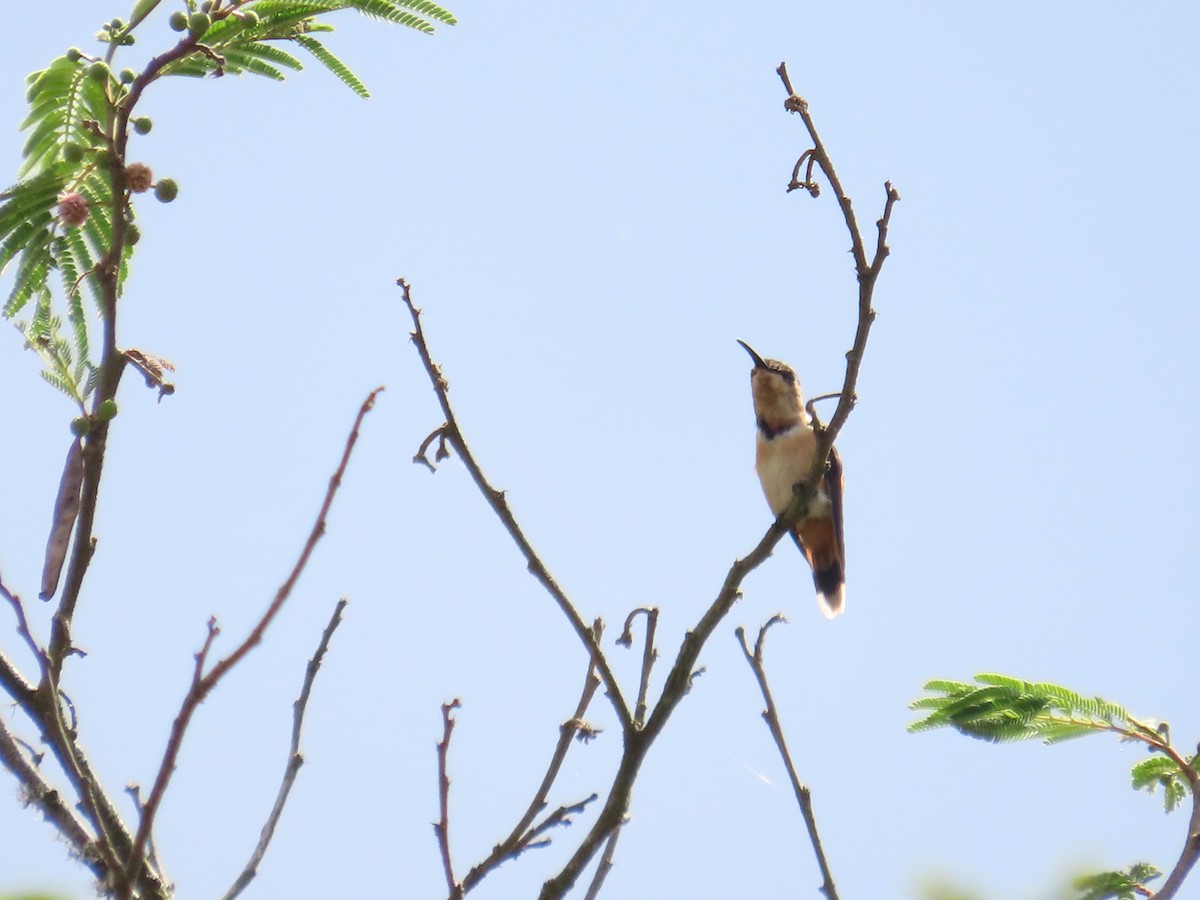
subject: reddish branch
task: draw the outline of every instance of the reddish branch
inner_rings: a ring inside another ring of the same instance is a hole
[[[371,392],[361,406],[347,441],[338,467],[331,479],[318,515],[300,555],[288,577],[259,621],[239,646],[228,656],[218,662],[205,674],[204,668],[212,643],[219,631],[214,620],[210,620],[207,638],[196,658],[192,682],[172,727],[168,743],[155,780],[142,812],[138,830],[125,867],[126,877],[117,897],[129,898],[133,884],[145,861],[145,850],[156,814],[176,766],[184,735],[197,708],[228,672],[262,641],[264,634],[286,602],[305,567],[318,541],[325,532],[328,513],[343,478],[363,421],[383,387]]]

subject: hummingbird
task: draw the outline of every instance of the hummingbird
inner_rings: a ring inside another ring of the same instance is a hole
[[[800,385],[794,370],[782,362],[763,358],[740,338],[737,342],[748,352],[754,363],[751,375],[752,395],[757,427],[756,448],[756,470],[769,506],[776,516],[781,515],[793,501],[795,486],[808,477],[816,447],[816,433],[804,406]],[[818,605],[826,618],[833,619],[845,608],[845,558],[842,503],[843,483],[841,462],[835,449],[831,449],[826,470],[806,517],[791,527],[792,536],[812,569]]]

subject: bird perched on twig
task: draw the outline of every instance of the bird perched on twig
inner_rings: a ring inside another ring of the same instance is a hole
[[[771,511],[778,517],[786,510],[795,496],[795,486],[807,478],[813,462],[817,437],[804,406],[799,382],[793,369],[777,360],[764,359],[744,341],[738,341],[755,362],[750,378],[757,427],[756,470]],[[806,516],[791,528],[792,535],[811,567],[819,606],[825,617],[832,619],[845,609],[845,558],[842,505],[842,467],[835,449],[831,449],[824,477],[815,494]]]

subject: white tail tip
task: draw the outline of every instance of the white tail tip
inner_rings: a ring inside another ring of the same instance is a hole
[[[817,593],[817,601],[820,609],[825,618],[832,620],[842,613],[845,608],[845,584],[840,584],[835,593],[829,594],[822,592]]]

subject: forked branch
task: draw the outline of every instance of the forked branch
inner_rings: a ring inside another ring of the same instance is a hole
[[[219,661],[205,674],[204,668],[214,640],[219,632],[214,619],[209,622],[207,637],[201,651],[197,655],[191,684],[173,724],[165,751],[155,780],[142,812],[133,846],[125,865],[126,877],[116,890],[117,900],[128,900],[132,891],[132,886],[145,863],[145,851],[157,812],[174,771],[186,731],[197,708],[226,675],[259,643],[291,594],[317,543],[325,532],[328,514],[345,473],[365,416],[372,410],[382,386],[371,392],[361,405],[345,445],[339,465],[331,478],[318,514],[304,546],[289,575],[256,625],[230,655]]]

